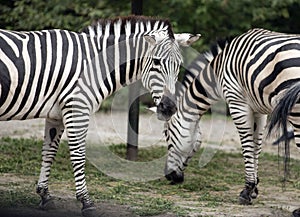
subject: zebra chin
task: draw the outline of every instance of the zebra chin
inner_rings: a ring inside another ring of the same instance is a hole
[[[168,95],[163,95],[163,96],[160,102],[157,107],[157,117],[158,119],[163,121],[167,121],[176,113],[177,109],[176,104],[175,97]]]
[[[179,173],[175,171],[172,171],[172,172],[165,175],[165,178],[169,181],[171,181],[171,184],[179,184],[184,182],[184,173],[182,172]]]

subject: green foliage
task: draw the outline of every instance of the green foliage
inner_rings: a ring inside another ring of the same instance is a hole
[[[300,25],[300,16],[298,12],[300,8],[300,2],[296,0],[267,0],[265,1],[241,0],[184,0],[186,1],[177,0],[146,0],[146,13],[150,15],[159,15],[169,17],[173,24],[176,32],[185,32],[202,33],[202,40],[197,41],[198,49],[201,50],[207,48],[209,44],[213,42],[218,38],[222,38],[236,35],[244,32],[251,28],[260,27],[283,32],[298,32]]]
[[[258,27],[262,27],[277,31],[288,32],[298,32],[300,25],[300,2],[297,0],[268,0],[262,1],[242,0],[144,0],[143,9],[144,14],[148,16],[156,16],[170,18],[176,32],[189,32],[202,34],[202,39],[197,44],[198,49],[202,50],[217,38],[231,36],[244,32],[251,28]],[[106,0],[67,0],[63,1],[55,0],[46,1],[32,0],[22,0],[10,1],[0,0],[0,28],[19,30],[33,30],[55,28],[69,29],[75,31],[81,30],[84,26],[89,25],[94,19],[128,15],[131,13],[131,6],[130,1]]]
[[[75,31],[79,31],[84,27],[92,23],[92,21],[96,19],[128,14],[130,7],[129,2],[125,4],[115,0],[109,1],[87,0],[66,0],[62,1],[56,0],[45,1],[33,0],[20,0],[9,2],[1,0],[6,3],[0,5],[0,26],[1,28],[17,30],[35,30],[55,28],[66,29]]]

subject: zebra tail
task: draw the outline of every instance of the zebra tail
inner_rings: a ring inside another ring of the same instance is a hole
[[[299,99],[300,93],[300,85],[298,82],[297,84],[292,86],[285,92],[283,96],[275,107],[271,114],[269,118],[269,123],[267,129],[267,137],[270,137],[271,133],[276,130],[281,130],[281,134],[280,138],[276,140],[273,144],[275,145],[278,144],[278,155],[280,152],[280,146],[283,142],[284,144],[284,182],[285,182],[289,173],[290,151],[290,140],[295,137],[294,136],[293,132],[288,131],[288,117],[291,110],[295,104]]]
[[[273,145],[279,145],[280,143],[285,141],[285,139],[286,139],[290,140],[294,138],[294,134],[293,131],[288,131],[288,132],[287,136],[283,135],[278,139],[274,142],[273,141]]]

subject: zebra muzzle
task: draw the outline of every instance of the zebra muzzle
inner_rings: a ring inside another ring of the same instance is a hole
[[[172,95],[169,91],[165,91],[165,93],[162,98],[160,102],[157,107],[157,117],[158,119],[163,121],[167,121],[170,119],[172,115],[174,115],[177,110],[176,104],[176,100],[174,95]]]
[[[179,184],[183,182],[184,180],[184,173],[179,173],[181,174],[176,173],[176,171],[174,171],[170,173],[166,175],[165,174],[165,178],[169,181],[171,181],[171,184]]]

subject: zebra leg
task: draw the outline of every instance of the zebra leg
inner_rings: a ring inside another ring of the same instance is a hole
[[[82,204],[82,214],[85,216],[90,216],[95,209],[95,207],[89,196],[86,184],[85,173],[85,164],[86,160],[85,155],[85,142],[88,128],[89,124],[89,110],[85,111],[84,107],[79,110],[71,110],[73,111],[68,110],[64,115],[64,121],[68,139],[69,141],[69,146],[71,162],[73,167],[73,171],[75,179],[76,191],[76,197]]]
[[[256,181],[255,186],[250,195],[252,199],[253,199],[257,198],[258,194],[258,190],[257,186],[259,182],[258,173],[258,162],[259,156],[261,152],[261,148],[263,137],[264,129],[266,125],[267,119],[267,117],[268,116],[256,113],[254,115],[254,158],[254,164],[256,177]]]
[[[295,143],[298,148],[299,151],[300,147],[300,106],[299,99],[298,101],[293,107],[289,115],[288,119],[291,124],[294,131],[294,135]],[[292,217],[300,217],[300,207],[292,212]],[[285,153],[287,158],[289,158],[290,151],[289,150],[290,148],[288,144],[288,147],[285,147],[288,149],[288,153]],[[288,174],[289,170],[288,168],[286,172],[285,170],[285,174],[287,172]],[[285,167],[288,167],[288,165],[285,165]],[[288,142],[289,144],[289,141]]]
[[[49,208],[52,206],[51,200],[52,198],[49,192],[48,187],[48,181],[50,173],[51,166],[56,155],[59,145],[60,140],[64,130],[64,128],[63,124],[61,120],[46,119],[45,124],[45,130],[44,141],[42,151],[42,165],[36,191],[40,196],[41,197],[40,208],[44,209]]]
[[[245,165],[245,188],[240,192],[239,200],[240,204],[248,205],[252,203],[252,199],[251,194],[252,193],[257,181],[256,178],[255,154],[254,133],[254,118],[252,109],[245,102],[241,101],[236,101],[233,103],[229,103],[230,114],[231,114],[234,123],[237,129],[239,134],[242,147],[242,151]]]

